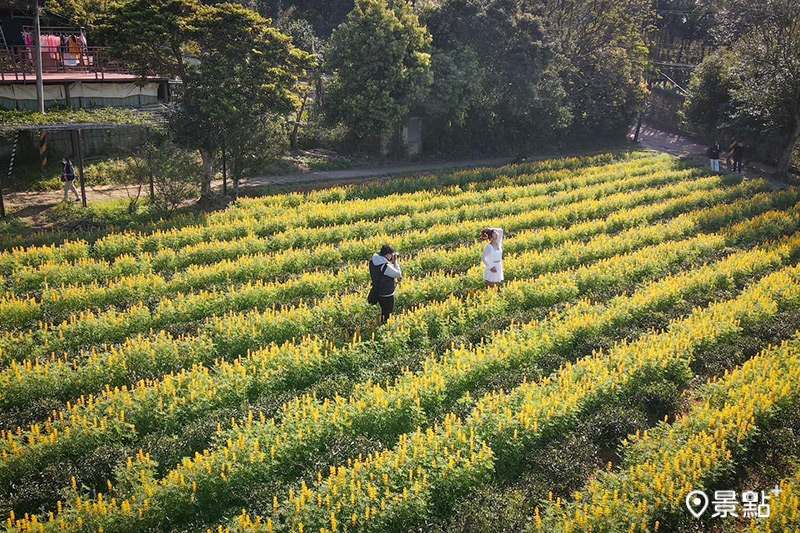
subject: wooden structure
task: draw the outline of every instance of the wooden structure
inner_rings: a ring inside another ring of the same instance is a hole
[[[87,201],[85,185],[82,139],[82,132],[89,130],[98,130],[123,129],[138,128],[142,126],[138,125],[89,123],[78,123],[76,124],[63,124],[17,127],[0,127],[0,131],[13,131],[17,132],[26,131],[34,131],[38,132],[45,131],[68,131],[71,133],[73,146],[73,158],[77,164],[81,195],[81,200],[83,208],[87,206]],[[3,185],[2,175],[0,175],[0,218],[5,218],[5,209],[3,197]],[[11,178],[11,168],[10,166],[7,179]],[[10,164],[13,165],[13,158]]]
[[[82,28],[52,25],[42,26],[40,43],[42,59],[39,65],[31,13],[0,8],[0,27],[2,34],[0,41],[0,108],[35,111],[37,98],[37,67],[41,67],[44,100],[47,106],[59,104],[74,108],[110,107],[138,107],[170,102],[169,81],[167,77],[156,76],[144,78],[134,72],[123,62],[113,59],[109,47],[87,46],[85,33]]]
[[[62,81],[74,79],[91,80],[104,80],[107,76],[111,79],[125,79],[134,80],[138,79],[130,70],[120,63],[110,59],[110,48],[106,47],[89,46],[81,48],[82,53],[76,55],[74,63],[62,60],[59,50],[62,47],[42,46],[43,59],[42,68],[45,81]],[[0,47],[0,81],[7,82],[24,82],[36,80],[34,47],[22,45],[9,45],[4,49]]]

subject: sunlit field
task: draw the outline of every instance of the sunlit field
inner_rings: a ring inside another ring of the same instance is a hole
[[[795,531],[800,528],[796,434],[800,426],[800,238],[800,189],[772,190],[766,182],[730,179],[651,153],[618,153],[547,161],[249,199],[206,217],[204,224],[108,234],[91,243],[75,238],[57,245],[17,248],[0,254],[0,514],[8,531],[288,531],[292,532],[481,531],[517,527],[531,531]],[[692,516],[685,501],[692,490],[758,491],[772,497],[770,518],[739,518]],[[396,311],[385,325],[367,298],[370,282],[367,261],[385,243],[399,251],[404,277],[398,286]],[[487,226],[504,228],[504,282],[497,291],[485,287],[479,233]]]

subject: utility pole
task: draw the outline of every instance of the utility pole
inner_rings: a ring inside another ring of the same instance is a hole
[[[82,206],[87,208],[87,202],[85,186],[84,167],[82,144],[82,134],[81,129],[76,129],[74,133],[77,141],[77,150],[79,170],[79,174]]]
[[[36,48],[36,70],[37,92],[37,97],[39,113],[45,114],[42,65],[41,33],[40,20],[40,12],[41,8],[40,3],[41,0],[35,0],[35,15],[34,20]]]

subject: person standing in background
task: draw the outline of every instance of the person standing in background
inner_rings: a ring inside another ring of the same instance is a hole
[[[732,150],[733,168],[735,172],[742,173],[744,150],[744,146],[742,142],[738,141]]]
[[[720,172],[720,168],[719,159],[721,151],[719,144],[715,141],[708,149],[707,153],[710,161],[710,166],[712,171],[718,173]]]

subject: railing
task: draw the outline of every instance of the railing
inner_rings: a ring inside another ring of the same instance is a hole
[[[678,41],[677,44],[663,41],[661,41],[652,46],[650,52],[650,57],[653,61],[676,65],[695,66],[702,62],[705,57],[715,50],[714,48],[699,42]]]
[[[42,45],[42,73],[78,73],[93,74],[96,80],[104,80],[105,74],[116,73],[131,74],[130,70],[118,62],[110,59],[110,48],[106,47],[88,46],[71,47],[62,45],[54,46]],[[36,81],[36,46],[10,46],[6,49],[0,49],[0,81]]]

